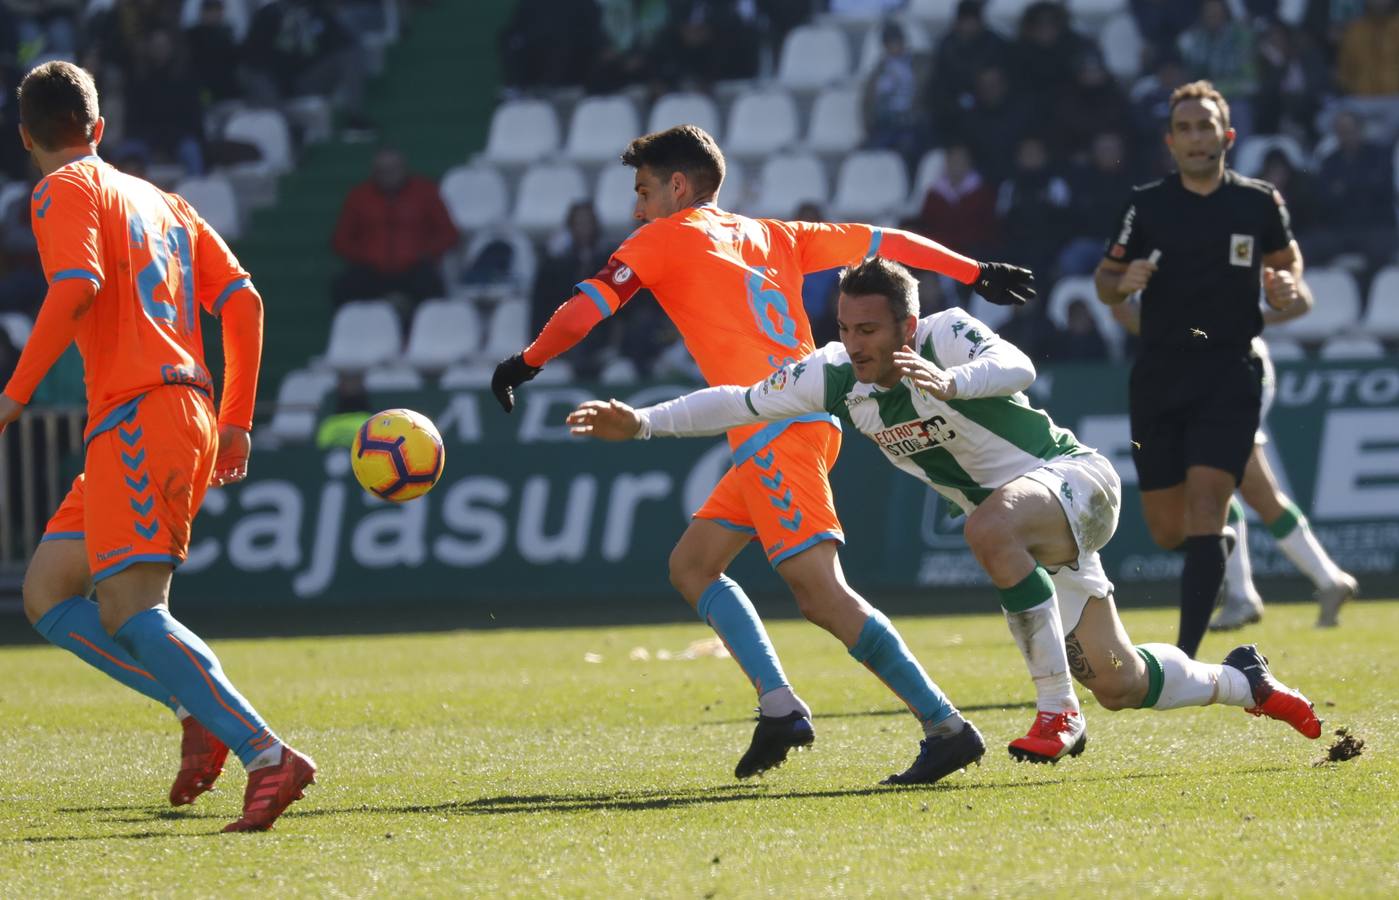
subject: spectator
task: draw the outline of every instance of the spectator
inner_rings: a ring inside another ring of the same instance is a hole
[[[762,35],[755,6],[736,0],[670,0],[670,24],[657,43],[652,63],[671,87],[704,89],[718,80],[750,78],[757,76]]]
[[[1071,202],[1068,232],[1072,237],[1059,253],[1058,262],[1059,272],[1061,276],[1090,274],[1103,256],[1102,235],[1109,232],[1121,210],[1123,197],[1129,196],[1136,181],[1127,160],[1127,144],[1122,134],[1115,131],[1102,131],[1092,138],[1090,160],[1070,173]]]
[[[1077,63],[1073,83],[1059,93],[1055,109],[1053,134],[1056,140],[1056,151],[1062,158],[1087,157],[1093,137],[1102,129],[1105,122],[1116,123],[1129,121],[1132,112],[1127,97],[1122,89],[1107,71],[1098,52],[1094,50],[1082,54]]]
[[[1088,362],[1108,359],[1108,348],[1105,340],[1098,330],[1087,301],[1075,298],[1068,305],[1066,327],[1057,331],[1050,345],[1048,356],[1054,362]]]
[[[1009,56],[1009,44],[998,34],[987,27],[983,18],[983,3],[979,0],[960,0],[950,29],[939,41],[930,80],[923,93],[930,106],[934,133],[945,133],[952,130],[960,113],[974,105],[978,75],[985,67],[1006,66]]]
[[[356,35],[341,23],[330,0],[273,0],[254,13],[243,47],[244,66],[240,74],[249,99],[261,105],[274,106],[293,97],[310,94],[327,97],[342,111],[347,125],[356,130],[368,129],[368,123],[362,112],[366,69],[365,53]]]
[[[1183,64],[1177,56],[1167,53],[1157,60],[1153,73],[1138,80],[1130,92],[1131,117],[1134,129],[1135,157],[1147,163],[1145,167],[1152,175],[1161,175],[1175,167],[1166,152],[1162,136],[1166,133],[1169,120],[1170,96],[1174,90],[1188,81]]]
[[[1157,56],[1173,53],[1178,37],[1199,17],[1201,0],[1130,0],[1130,9],[1139,34]]]
[[[1364,14],[1356,18],[1346,26],[1339,46],[1337,79],[1344,91],[1357,96],[1399,95],[1399,11],[1396,11],[1395,0],[1366,0]]]
[[[1302,246],[1304,258],[1311,258],[1308,236],[1318,220],[1318,205],[1316,185],[1313,178],[1307,173],[1297,169],[1284,151],[1274,148],[1265,154],[1259,177],[1276,187],[1285,199],[1289,213],[1293,230]]]
[[[1021,18],[1016,42],[1012,50],[1012,64],[1016,89],[1030,94],[1042,108],[1051,107],[1062,93],[1072,84],[1078,62],[1085,54],[1096,51],[1096,47],[1088,40],[1071,29],[1066,6],[1051,0],[1040,0],[1027,6]]]
[[[150,32],[146,39],[144,52],[137,61],[128,83],[127,93],[131,100],[126,103],[126,142],[145,148],[158,161],[167,162],[178,161],[189,174],[203,173],[203,113],[198,84],[177,47],[174,34],[163,27]]]
[[[1225,0],[1204,0],[1198,22],[1181,35],[1177,43],[1191,79],[1208,79],[1229,100],[1231,124],[1241,133],[1252,133],[1252,100],[1258,88],[1253,35],[1247,26],[1234,20]]]
[[[240,51],[232,29],[226,20],[223,0],[203,0],[197,22],[184,32],[184,40],[189,50],[189,57],[194,79],[206,105],[237,99],[240,94],[238,74],[241,63]]]
[[[1394,175],[1391,149],[1365,140],[1360,120],[1353,113],[1342,111],[1333,116],[1332,127],[1338,147],[1322,160],[1318,177],[1323,229],[1313,238],[1312,245],[1322,260],[1345,253],[1362,253],[1371,269],[1381,266],[1394,257],[1396,248]]]
[[[591,63],[587,87],[592,93],[613,93],[633,84],[642,83],[652,78],[650,60],[656,38],[666,26],[668,10],[667,0],[601,0],[600,22],[602,39],[596,60]]]
[[[1031,269],[1042,279],[1047,279],[1064,235],[1071,220],[1071,191],[1067,178],[1053,165],[1045,140],[1032,136],[1023,138],[1017,143],[1015,171],[999,186],[997,212],[1003,224],[1007,259]]]
[[[971,150],[964,144],[955,144],[947,148],[943,172],[929,187],[922,204],[920,215],[912,224],[914,230],[945,245],[958,247],[971,256],[979,259],[998,258],[1002,253],[996,209],[996,193],[976,168]]]
[[[1279,22],[1274,22],[1263,32],[1259,44],[1259,88],[1255,121],[1257,131],[1264,134],[1291,133],[1311,145],[1316,139],[1314,122],[1323,97],[1329,85],[1329,74],[1323,57],[1310,37]]]
[[[887,22],[882,29],[883,54],[865,83],[863,109],[867,136],[866,147],[894,150],[904,157],[906,165],[915,166],[921,142],[919,116],[920,104],[918,95],[919,81],[913,58],[909,53],[903,29],[895,22]]]
[[[89,26],[90,31],[89,50],[83,64],[100,78],[115,75],[122,81],[134,71],[143,49],[146,37],[150,32],[179,20],[179,3],[174,0],[118,0],[110,9],[93,17]]]
[[[984,176],[996,184],[1011,171],[1016,142],[1031,129],[1032,118],[1024,96],[1011,91],[1008,77],[1004,69],[992,66],[980,71],[977,76],[974,102],[959,117],[956,133],[958,140],[968,145]]]
[[[519,0],[511,17],[501,32],[499,42],[503,80],[506,85],[517,88],[569,86],[579,84],[592,65],[596,48],[602,44],[599,11],[596,0]]]
[[[337,305],[352,300],[398,295],[417,301],[443,293],[440,266],[443,255],[458,244],[459,236],[432,180],[409,172],[403,155],[396,149],[382,148],[375,154],[371,178],[352,189],[344,203],[333,236],[333,249],[348,265],[332,286],[332,298]]]
[[[0,138],[0,179],[23,180],[30,177],[33,164],[29,155],[17,137],[19,112],[15,93],[7,76],[4,67],[0,65],[0,135],[9,135],[8,139]]]
[[[818,0],[756,0],[758,10],[766,20],[766,43],[768,51],[774,59],[779,55],[782,44],[789,32],[796,26],[811,20],[818,8]]]
[[[574,285],[594,276],[606,265],[615,244],[605,240],[591,201],[578,201],[569,208],[564,229],[553,237],[538,271],[532,293],[532,331],[537,334],[562,302],[574,293]],[[628,322],[619,316],[593,329],[569,355],[569,363],[581,378],[594,379],[609,360],[619,354],[622,333]]]
[[[29,197],[35,187],[33,176],[26,179],[29,189],[26,193],[11,201],[0,213],[0,254],[4,257],[3,275],[0,279],[0,311],[20,312],[32,317],[36,315],[47,291],[47,283],[41,267],[36,243],[32,228]]]

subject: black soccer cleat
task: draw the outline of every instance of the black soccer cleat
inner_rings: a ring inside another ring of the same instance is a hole
[[[1255,704],[1245,709],[1251,715],[1264,716],[1285,722],[1309,739],[1316,739],[1321,735],[1322,724],[1315,714],[1313,704],[1300,692],[1278,681],[1269,670],[1268,661],[1252,643],[1235,648],[1225,658],[1222,664],[1241,671],[1248,680]]]
[[[955,735],[937,738],[926,738],[920,741],[920,752],[911,766],[904,773],[889,775],[881,784],[894,785],[932,784],[960,769],[980,761],[986,749],[983,737],[970,722],[966,722],[962,730]]]
[[[749,746],[735,768],[735,778],[745,779],[781,765],[786,759],[790,750],[811,745],[815,739],[813,726],[809,718],[799,710],[780,717],[760,715]]]

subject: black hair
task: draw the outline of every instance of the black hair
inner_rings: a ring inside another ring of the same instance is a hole
[[[910,316],[916,316],[920,310],[917,282],[905,266],[879,257],[872,257],[846,270],[841,275],[839,287],[841,293],[848,296],[881,295],[887,299],[895,322],[900,324]]]
[[[628,146],[620,158],[624,164],[635,169],[649,167],[664,180],[679,170],[686,175],[699,195],[715,194],[722,184],[726,170],[725,159],[715,140],[707,132],[695,125],[681,125],[635,138]]]

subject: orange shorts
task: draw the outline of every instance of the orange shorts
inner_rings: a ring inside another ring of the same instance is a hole
[[[43,540],[74,539],[85,540],[89,566],[94,584],[139,562],[166,562],[178,567],[187,554],[192,522],[209,486],[217,450],[217,421],[208,398],[185,386],[160,387],[113,411],[87,439],[84,470],[46,527]]]
[[[844,543],[843,531],[835,511],[829,476],[841,446],[841,431],[825,422],[803,422],[792,424],[759,451],[729,470],[694,517],[710,520],[725,527],[754,536],[773,566],[823,541],[832,540]]]

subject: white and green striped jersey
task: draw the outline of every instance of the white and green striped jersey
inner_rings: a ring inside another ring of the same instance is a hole
[[[845,345],[833,342],[749,388],[727,386],[707,389],[638,411],[643,421],[638,437],[715,435],[740,424],[785,419],[812,412],[828,411],[871,438],[894,465],[917,477],[968,512],[998,488],[1055,458],[1087,452],[1070,431],[1057,427],[1046,413],[1031,406],[1023,392],[1036,377],[1032,363],[1019,349],[961,310],[951,309],[919,320],[913,344],[922,356],[952,374],[957,383],[957,397],[942,401],[905,379],[891,389],[858,382]]]

